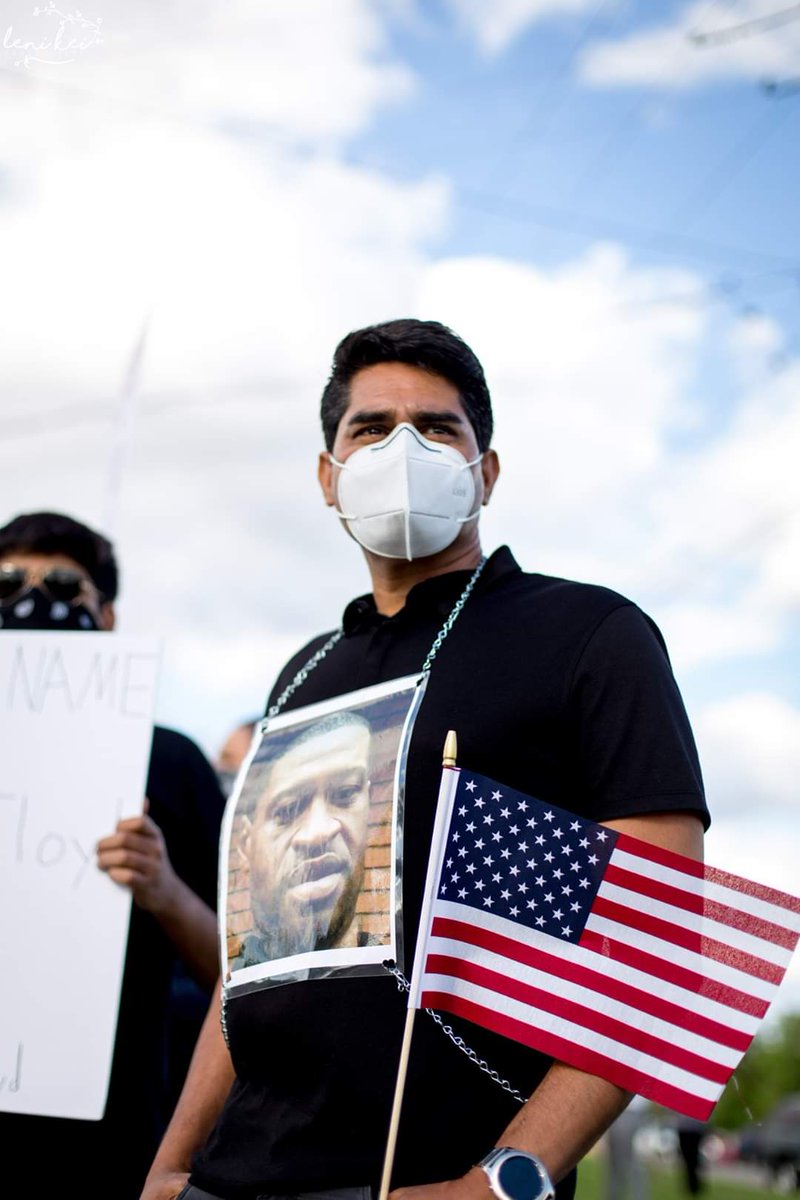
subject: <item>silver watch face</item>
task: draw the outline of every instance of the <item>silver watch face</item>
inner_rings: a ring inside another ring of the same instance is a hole
[[[545,1176],[533,1158],[525,1154],[512,1154],[504,1157],[495,1167],[498,1191],[509,1200],[536,1200],[549,1194],[549,1190]]]

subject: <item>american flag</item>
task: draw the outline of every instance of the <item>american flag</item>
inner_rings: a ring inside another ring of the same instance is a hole
[[[448,1011],[692,1117],[706,1120],[749,1045],[784,974],[800,932],[800,900],[599,825],[480,776],[445,768],[410,999],[411,1006]]]

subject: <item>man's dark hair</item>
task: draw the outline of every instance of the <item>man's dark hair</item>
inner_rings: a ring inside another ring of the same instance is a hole
[[[66,515],[52,512],[36,512],[19,515],[0,529],[0,560],[12,553],[62,554],[71,558],[84,568],[106,601],[111,602],[117,597],[119,574],[112,544],[104,537],[87,526]]]
[[[469,346],[447,327],[438,322],[406,318],[370,326],[350,333],[336,347],[331,374],[324,390],[321,403],[321,421],[327,449],[332,450],[338,426],[349,400],[349,383],[360,369],[385,362],[398,362],[421,368],[446,379],[458,390],[461,401],[476,435],[479,451],[486,451],[491,441],[493,422],[490,396],[481,364]]]

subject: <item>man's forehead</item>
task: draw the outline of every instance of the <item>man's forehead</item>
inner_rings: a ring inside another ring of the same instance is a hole
[[[270,775],[270,791],[274,791],[299,773],[304,773],[337,769],[350,765],[365,766],[368,757],[370,736],[368,727],[359,723],[353,723],[339,726],[316,734],[312,734],[290,748],[274,762]]]
[[[457,387],[444,376],[423,368],[400,362],[384,362],[361,368],[351,378],[348,389],[348,404],[344,415],[349,415],[351,410],[365,406],[417,406],[421,408],[436,408],[444,406],[468,419]]]
[[[45,570],[49,569],[64,568],[73,570],[89,579],[89,574],[84,567],[68,555],[60,552],[46,553],[24,550],[12,550],[0,554],[0,562],[25,567]]]

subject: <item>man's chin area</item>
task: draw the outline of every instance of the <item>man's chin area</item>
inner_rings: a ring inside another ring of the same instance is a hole
[[[284,884],[279,902],[273,893],[271,907],[254,913],[264,948],[265,961],[316,951],[357,945],[357,931],[354,926],[357,902],[364,878],[363,859],[353,871],[343,857],[332,856],[308,863]]]
[[[325,912],[332,913],[348,882],[350,864],[321,862],[320,864],[307,866],[298,876],[297,880],[291,883],[286,892],[286,899],[289,906],[299,912],[312,910],[317,918],[321,918]]]

